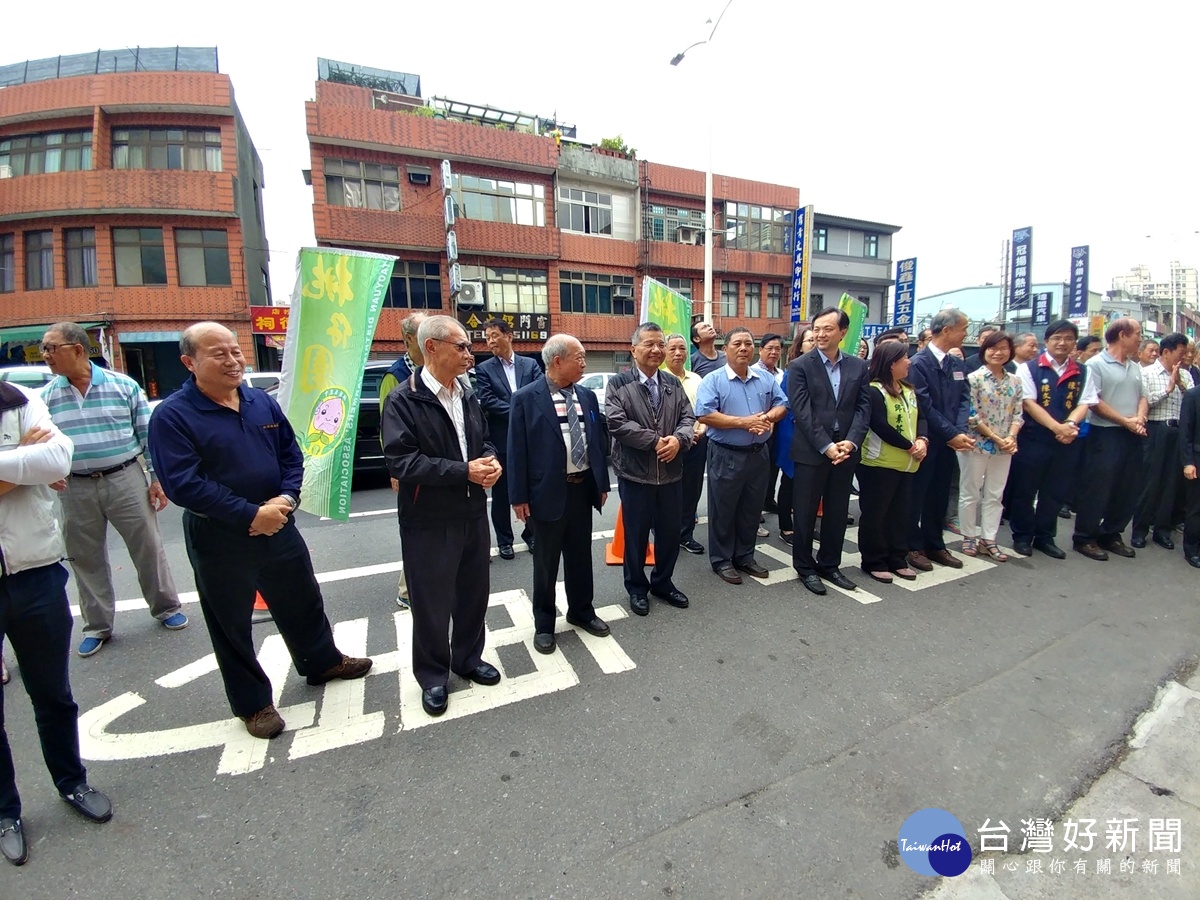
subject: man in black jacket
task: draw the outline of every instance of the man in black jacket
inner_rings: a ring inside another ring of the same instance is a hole
[[[484,622],[489,598],[489,540],[485,492],[502,474],[481,408],[471,389],[465,389],[458,378],[472,365],[471,343],[459,322],[447,316],[432,316],[423,321],[416,336],[426,362],[386,398],[381,419],[383,449],[390,475],[398,481],[398,510],[402,555],[412,602],[414,675],[422,689],[422,706],[431,717],[443,714],[447,707],[447,681],[451,671],[479,685],[493,685],[501,681],[500,671],[482,660],[485,638]],[[453,618],[453,633],[447,636]]]
[[[849,316],[839,308],[828,308],[816,314],[812,327],[816,348],[792,361],[788,368],[788,400],[795,422],[790,454],[794,463],[793,488],[795,527],[793,542],[793,563],[805,588],[818,595],[827,593],[821,577],[846,591],[857,588],[840,570],[850,494],[854,472],[868,428],[870,410],[866,387],[867,362],[843,352],[839,346],[849,327]],[[815,560],[812,551],[814,522],[823,501],[821,548]]]
[[[624,547],[624,583],[632,612],[641,616],[649,614],[648,592],[678,608],[687,608],[690,600],[674,586],[672,578],[679,551],[679,541],[674,539],[681,529],[683,454],[692,444],[695,414],[678,378],[659,367],[665,358],[665,335],[659,326],[649,322],[639,325],[632,337],[632,352],[636,366],[608,381],[605,405],[608,429],[613,439],[613,467],[617,475],[626,537]],[[645,573],[645,559],[651,528],[655,534],[655,565],[648,580]]]
[[[958,470],[957,452],[974,448],[974,441],[966,431],[970,404],[965,363],[949,351],[961,348],[968,324],[967,316],[958,309],[945,309],[935,314],[930,327],[932,335],[926,347],[912,358],[908,379],[916,391],[920,413],[928,418],[930,438],[928,455],[913,477],[910,514],[908,563],[915,569],[932,571],[932,561],[953,568],[962,568],[963,563],[946,549],[943,536],[943,527],[953,477]]]
[[[1200,385],[1185,392],[1180,413],[1178,444],[1186,497],[1183,542],[1183,551],[1186,561],[1194,567],[1200,568],[1200,480],[1197,476],[1200,463]]]

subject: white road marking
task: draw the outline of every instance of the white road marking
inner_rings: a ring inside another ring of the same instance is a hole
[[[787,565],[786,569],[771,571],[769,579],[749,579],[752,581],[764,584],[774,584],[798,580],[798,575],[792,565],[792,559],[790,553],[768,544],[760,544],[756,546],[757,551]],[[843,589],[827,581],[823,581],[828,589],[840,593],[864,605],[880,602],[883,598],[861,588],[851,591]],[[843,553],[843,566],[857,566],[859,559],[859,553]]]
[[[206,674],[217,671],[218,667],[215,654],[210,654],[157,679],[155,683],[164,688],[176,688],[187,684]]]

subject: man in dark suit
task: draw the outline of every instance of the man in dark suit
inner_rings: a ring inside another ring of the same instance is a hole
[[[491,440],[498,449],[500,465],[504,471],[492,489],[491,518],[501,558],[510,560],[514,558],[510,505],[507,474],[507,437],[511,396],[516,390],[534,382],[541,372],[533,359],[516,355],[512,347],[512,333],[509,324],[501,318],[492,318],[483,323],[489,350],[493,353],[493,357],[476,366],[476,389],[480,404],[487,417]],[[532,546],[532,536],[527,522],[521,538],[528,546]]]
[[[930,441],[927,457],[913,476],[910,515],[908,563],[915,569],[932,572],[932,562],[960,569],[964,563],[945,548],[943,528],[952,480],[958,469],[957,452],[974,448],[974,441],[966,431],[970,402],[967,387],[967,366],[951,350],[960,349],[966,333],[968,321],[966,315],[957,309],[945,309],[935,315],[930,326],[932,336],[925,348],[912,358],[909,379],[917,394],[919,413],[928,418]]]
[[[1185,506],[1185,522],[1183,536],[1183,551],[1186,561],[1194,567],[1200,568],[1200,481],[1197,468],[1200,463],[1200,386],[1187,390],[1183,397],[1180,415],[1178,444],[1184,482]]]
[[[609,636],[609,626],[596,615],[593,604],[592,545],[592,507],[600,512],[610,489],[607,465],[608,439],[594,392],[577,385],[586,367],[586,352],[579,340],[567,334],[552,335],[542,349],[546,375],[512,395],[508,438],[509,494],[514,511],[521,522],[532,521],[536,539],[532,552],[534,565],[533,608],[536,651],[549,654],[555,650],[556,586],[560,556],[563,563],[568,623],[599,637]]]
[[[849,316],[839,308],[828,308],[814,318],[812,328],[817,348],[795,359],[788,367],[788,399],[795,421],[790,454],[794,463],[793,490],[795,529],[792,548],[793,564],[806,588],[819,596],[827,593],[821,577],[844,590],[857,588],[840,570],[851,485],[870,417],[866,361],[842,352],[839,346],[849,327]],[[819,553],[814,560],[812,545],[815,520],[820,503],[824,502]]]

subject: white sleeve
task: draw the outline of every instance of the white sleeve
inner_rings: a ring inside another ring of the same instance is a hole
[[[1025,364],[1022,364],[1017,367],[1017,374],[1021,387],[1022,398],[1026,400],[1036,400],[1036,391],[1029,366]]]
[[[53,422],[45,404],[39,396],[25,390],[29,402],[19,410],[20,435],[14,436],[17,440],[34,427],[48,428],[52,436],[44,442],[22,446],[12,446],[0,454],[0,481],[21,485],[46,485],[68,476],[74,448],[71,440],[59,430]]]

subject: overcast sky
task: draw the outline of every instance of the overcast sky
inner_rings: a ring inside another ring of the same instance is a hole
[[[576,124],[581,141],[622,134],[641,158],[703,170],[711,134],[714,171],[801,188],[801,200],[824,212],[900,225],[892,258],[919,257],[917,296],[999,280],[1003,242],[1016,227],[1033,226],[1033,280],[1065,280],[1072,245],[1091,244],[1091,289],[1105,291],[1114,275],[1144,261],[1165,281],[1168,258],[1200,265],[1200,181],[1196,174],[1195,49],[1200,15],[1195,4],[1154,0],[1123,4],[1016,0],[1007,3],[862,0],[847,3],[733,0],[711,44],[693,49],[677,69],[667,63],[676,52],[709,34],[704,19],[717,16],[725,0],[634,0],[418,3],[257,3],[188,6],[127,0],[117,6],[70,2],[57,6],[51,22],[37,4],[8,5],[4,62],[124,46],[215,46],[266,168],[265,211],[275,298],[291,294],[296,249],[313,241],[310,193],[299,172],[309,166],[303,104],[314,96],[317,56],[419,74],[423,93],[545,116]]]

